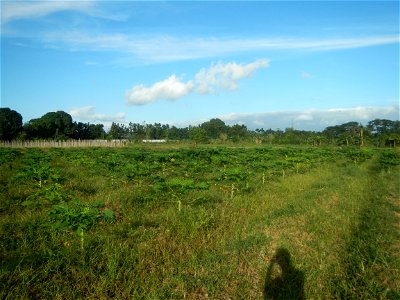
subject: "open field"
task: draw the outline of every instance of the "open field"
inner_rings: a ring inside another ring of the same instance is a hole
[[[78,299],[82,298],[161,299],[400,299],[400,208],[399,175],[400,153],[397,149],[319,148],[291,147],[260,147],[234,148],[215,146],[171,148],[151,145],[145,147],[103,148],[0,149],[0,299]]]

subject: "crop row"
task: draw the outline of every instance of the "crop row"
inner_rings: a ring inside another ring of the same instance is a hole
[[[210,185],[223,185],[236,184],[237,189],[248,188],[250,180],[264,184],[270,178],[279,176],[284,177],[291,172],[302,173],[315,165],[327,161],[344,159],[355,163],[363,161],[373,156],[373,151],[362,149],[330,149],[308,148],[202,148],[166,150],[153,150],[136,148],[108,149],[101,148],[91,149],[51,149],[47,150],[33,149],[1,149],[0,164],[9,164],[18,159],[20,168],[13,179],[23,178],[35,183],[38,187],[42,187],[43,183],[49,181],[61,185],[66,180],[62,178],[63,168],[57,169],[57,162],[62,161],[74,168],[82,169],[89,176],[93,174],[106,178],[111,185],[124,183],[147,187],[146,192],[161,196],[166,193],[182,194],[189,190],[208,189]],[[389,156],[380,160],[389,164],[394,159]],[[58,190],[53,185],[52,190]]]
[[[27,207],[35,207],[62,203],[70,199],[76,198],[76,187],[69,185],[68,178],[78,173],[84,177],[103,178],[105,184],[114,189],[122,186],[135,190],[137,194],[141,194],[139,198],[164,201],[172,198],[180,201],[181,195],[191,192],[205,190],[215,187],[226,192],[232,197],[239,192],[246,192],[277,178],[283,178],[291,173],[304,173],[315,165],[330,161],[342,160],[348,163],[360,163],[374,156],[374,149],[306,148],[229,148],[225,147],[209,148],[196,148],[159,150],[150,150],[146,148],[96,149],[11,149],[1,148],[0,165],[4,168],[7,164],[17,169],[8,180],[8,184],[18,184],[26,191],[20,202]],[[398,151],[380,151],[379,161],[386,169],[399,163]],[[97,190],[91,190],[90,186],[80,186],[82,194],[95,194]]]

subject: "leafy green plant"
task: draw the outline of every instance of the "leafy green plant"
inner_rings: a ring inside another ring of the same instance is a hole
[[[388,171],[392,168],[398,165],[400,165],[400,153],[395,151],[396,150],[389,149],[391,150],[388,150],[381,152],[379,158],[379,162],[381,166],[384,170]]]
[[[67,201],[71,198],[68,194],[60,184],[56,183],[45,187],[38,190],[34,193],[28,196],[22,205],[28,208],[36,208],[47,205],[56,204],[62,202]]]
[[[346,157],[355,163],[359,163],[363,162],[372,157],[372,153],[363,149],[353,148],[348,148],[350,149],[346,149],[345,152]]]
[[[84,236],[84,231],[88,230],[95,224],[100,221],[113,222],[115,221],[115,217],[112,211],[107,209],[101,211],[102,202],[91,206],[84,204],[79,201],[75,201],[70,204],[64,203],[52,206],[54,208],[49,212],[49,216],[52,228],[58,230],[72,230],[81,238],[81,247],[83,250]]]
[[[168,181],[161,181],[157,183],[153,186],[153,189],[157,191],[170,192],[174,194],[183,194],[191,190],[196,189],[201,189],[205,190],[209,188],[209,186],[206,182],[202,182],[196,183],[193,181],[195,180],[189,179],[174,178]]]
[[[9,148],[0,148],[0,166],[3,164],[12,162],[14,160],[18,157],[22,155],[21,154],[20,150]]]
[[[192,190],[208,190],[209,188],[208,183],[204,182],[195,183],[194,180],[190,179],[174,178],[166,182],[162,177],[161,180],[153,186],[153,190],[160,193],[164,193],[168,196],[178,200],[169,200],[163,202],[172,202],[178,204],[178,211],[181,211],[182,203],[180,196]]]
[[[225,165],[222,171],[222,172],[223,173],[214,179],[218,182],[228,182],[230,187],[222,186],[221,189],[227,191],[229,188],[230,192],[230,198],[232,199],[234,196],[235,192],[239,192],[241,190],[248,190],[249,188],[248,177],[249,179],[249,173],[241,168],[238,167],[226,169]]]
[[[48,166],[46,165],[40,165],[32,167],[32,179],[34,179],[37,183],[40,188],[50,180],[56,182],[60,180],[60,177],[58,173],[57,173]]]

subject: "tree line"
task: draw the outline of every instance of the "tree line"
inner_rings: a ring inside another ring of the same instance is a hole
[[[9,108],[0,108],[0,140],[6,141],[17,140],[36,140],[40,139],[51,140],[59,140],[78,139],[82,140],[101,139],[124,139],[132,141],[153,140],[161,139],[182,141],[189,140],[199,143],[207,143],[215,141],[226,142],[253,142],[271,144],[306,144],[318,146],[327,145],[362,146],[366,145],[379,147],[390,146],[394,147],[400,145],[400,121],[396,120],[376,119],[370,121],[364,126],[357,122],[348,122],[340,125],[330,126],[321,131],[306,131],[289,128],[282,130],[262,129],[250,130],[244,125],[237,124],[230,126],[225,124],[222,120],[215,118],[196,126],[190,126],[182,128],[159,123],[149,124],[131,123],[127,124],[112,123],[110,129],[106,132],[103,124],[95,124],[75,122],[69,114],[63,111],[49,112],[39,118],[23,123],[21,114]]]

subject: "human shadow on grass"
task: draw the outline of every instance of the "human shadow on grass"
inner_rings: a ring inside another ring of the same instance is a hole
[[[264,289],[264,299],[305,299],[303,285],[304,287],[304,273],[296,268],[292,265],[289,251],[284,248],[279,248],[276,253],[271,262],[266,275]]]

